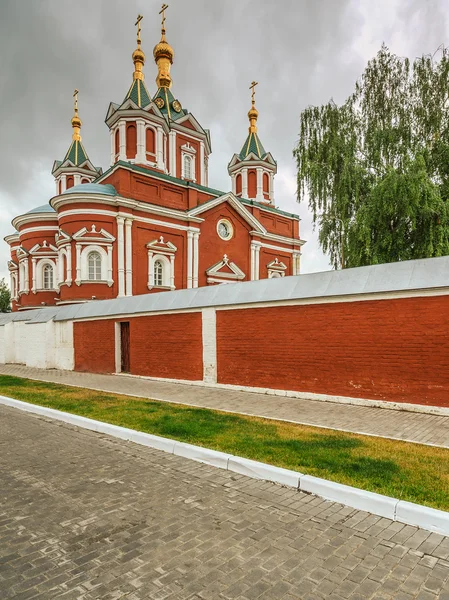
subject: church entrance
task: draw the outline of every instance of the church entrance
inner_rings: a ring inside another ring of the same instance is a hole
[[[121,360],[121,372],[128,373],[130,372],[130,322],[120,322],[120,338]]]

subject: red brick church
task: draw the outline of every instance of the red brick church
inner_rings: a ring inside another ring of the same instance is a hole
[[[210,134],[173,94],[170,70],[175,52],[166,40],[165,16],[162,21],[162,36],[153,53],[157,68],[157,91],[151,94],[145,83],[143,69],[146,57],[141,47],[139,15],[138,21],[137,48],[132,55],[134,70],[131,86],[121,104],[110,103],[105,120],[110,132],[111,166],[106,172],[92,163],[81,141],[81,121],[78,115],[78,95],[76,90],[72,141],[63,161],[55,161],[52,171],[55,181],[56,194],[49,202],[13,219],[16,232],[4,238],[12,250],[9,265],[14,310],[80,302],[202,286],[299,274],[300,258],[299,216],[276,209],[274,199],[274,179],[277,169],[276,161],[264,148],[257,132],[258,111],[255,106],[254,82],[252,86],[252,105],[249,111],[249,132],[239,153],[234,154],[228,166],[232,191],[224,192],[209,187],[208,162],[211,151]]]

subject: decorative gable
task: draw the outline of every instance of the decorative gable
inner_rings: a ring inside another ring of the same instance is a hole
[[[213,208],[222,203],[226,202],[235,209],[238,214],[250,225],[254,231],[265,235],[267,231],[257,218],[253,216],[233,193],[228,193],[214,199],[199,205],[188,212],[189,216],[197,216]]]
[[[37,244],[30,249],[29,253],[33,256],[52,256],[58,253],[58,248],[44,240],[42,244]]]
[[[268,278],[284,277],[287,269],[287,266],[276,257],[274,260],[267,264]]]
[[[245,279],[246,275],[234,262],[230,261],[226,253],[223,257],[223,259],[206,270],[207,279],[207,283],[229,283],[233,281],[240,281]]]
[[[177,247],[173,243],[169,242],[165,242],[162,235],[158,240],[154,240],[146,245],[147,249],[155,253],[162,254],[172,254],[177,251]]]
[[[97,231],[96,227],[93,223],[89,231],[85,226],[73,235],[73,239],[78,242],[89,243],[111,243],[115,241],[115,237],[103,229],[103,228]]]

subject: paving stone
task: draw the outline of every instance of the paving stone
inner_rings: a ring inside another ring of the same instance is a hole
[[[0,580],[1,600],[60,600],[231,600],[346,599],[447,600],[449,565],[443,558],[448,539],[433,534],[423,535],[415,528],[404,530],[386,519],[374,520],[372,516],[262,481],[255,481],[178,457],[0,406],[0,469],[1,473]],[[424,546],[426,554],[416,548]]]

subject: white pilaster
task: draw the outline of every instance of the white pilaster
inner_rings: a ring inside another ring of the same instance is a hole
[[[200,184],[204,186],[206,185],[205,178],[205,149],[204,142],[200,140],[200,152],[199,156],[200,164]]]
[[[274,203],[274,174],[275,173],[271,172],[269,174],[269,198],[272,203]]]
[[[124,251],[124,218],[120,216],[116,216],[117,226],[117,250],[118,272],[118,297],[121,297],[125,295],[125,283],[124,264],[125,260]]]
[[[216,332],[216,312],[214,308],[208,308],[210,307],[202,309],[202,329],[203,351],[203,381],[207,383],[217,383],[217,355]]]
[[[156,146],[157,168],[165,172],[164,158],[163,145],[163,131],[161,127],[157,127]]]
[[[259,203],[264,201],[263,190],[263,171],[262,167],[258,167],[256,168],[257,178],[257,190],[256,199]]]
[[[112,256],[112,252],[113,248],[111,243],[107,248],[107,260],[108,274],[107,278],[109,287],[113,286],[113,269]]]
[[[193,235],[193,288],[198,288],[198,282],[199,260],[199,232],[194,232]]]
[[[236,173],[232,173],[231,176],[232,186],[232,190],[233,194],[236,194]]]
[[[299,275],[300,273],[300,253],[295,251],[292,255],[292,267],[293,275]]]
[[[76,246],[76,276],[75,283],[79,286],[81,283],[81,245],[77,243]]]
[[[125,222],[125,238],[126,260],[125,264],[126,284],[126,296],[132,296],[132,231],[132,219],[126,217]]]
[[[67,178],[66,174],[62,174],[64,175],[61,175],[61,193],[63,193],[67,188]]]
[[[260,258],[260,243],[256,242],[251,242],[251,280],[260,280],[260,270],[259,266]]]
[[[125,121],[121,121],[119,124],[119,128],[120,134],[119,133],[120,144],[119,149],[120,147],[119,154],[119,160],[124,161],[126,161],[126,125]]]
[[[148,288],[151,289],[154,285],[154,277],[153,256],[153,252],[149,250],[148,253]]]
[[[192,288],[192,270],[193,240],[193,231],[187,231],[187,288]]]
[[[171,254],[170,257],[170,285],[171,289],[175,290],[175,285],[174,280],[175,282],[175,277],[174,266],[175,258],[174,254]]]
[[[174,177],[176,177],[176,131],[170,131],[169,134],[169,174]]]
[[[36,293],[36,258],[32,258],[32,286],[31,291],[34,293]]]
[[[246,167],[242,169],[242,197],[244,198],[248,198],[248,167],[247,169]]]
[[[144,163],[146,160],[146,150],[145,146],[146,142],[145,135],[145,122],[140,119],[136,121],[137,131],[137,153],[135,158],[136,162],[140,163]]]
[[[81,184],[81,175],[79,174],[74,174],[74,186]]]
[[[72,282],[72,249],[70,245],[68,245],[66,251],[66,265],[67,269],[66,282],[69,287],[71,286]]]
[[[255,248],[255,280],[259,280],[260,278],[260,245],[256,245]]]
[[[115,162],[115,130],[110,130],[110,138],[111,148],[110,165],[112,166]]]
[[[58,254],[57,263],[57,284],[58,288],[63,283],[64,279],[64,253],[61,249]]]

